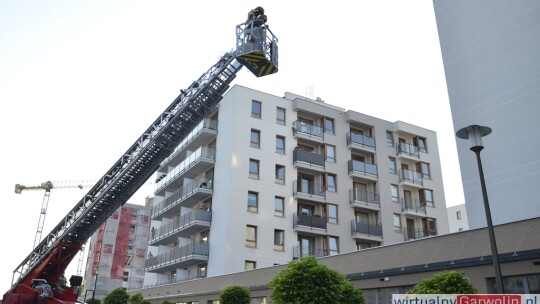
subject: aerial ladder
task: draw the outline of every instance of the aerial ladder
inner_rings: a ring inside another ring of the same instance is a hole
[[[93,233],[147,181],[158,168],[161,162],[167,158],[190,130],[211,113],[229,88],[231,83],[243,66],[258,77],[274,74],[278,71],[278,40],[267,25],[255,26],[250,21],[236,26],[236,48],[226,53],[213,65],[178,96],[150,126],[88,192],[13,271],[12,286],[3,296],[3,304],[28,304],[43,301],[51,303],[77,303],[77,288],[80,284],[81,279],[73,276],[69,279],[72,286],[54,289],[62,280],[64,271],[77,253]]]

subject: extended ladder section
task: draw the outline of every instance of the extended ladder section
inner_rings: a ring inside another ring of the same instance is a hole
[[[171,104],[97,183],[76,205],[68,214],[34,249],[14,271],[11,293],[27,293],[32,279],[39,278],[52,283],[56,282],[70,262],[90,236],[147,181],[158,168],[161,162],[168,156],[187,133],[212,111],[228,89],[230,84],[242,66],[232,53],[227,53],[212,67],[178,96]]]

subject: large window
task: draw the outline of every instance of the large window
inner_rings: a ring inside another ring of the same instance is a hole
[[[328,222],[330,223],[337,224],[338,222],[338,206],[333,204],[328,204],[327,207],[327,212]]]
[[[285,234],[284,230],[280,230],[276,229],[274,231],[274,250],[281,251],[285,250],[284,249],[284,240]]]
[[[285,184],[285,166],[281,165],[276,165],[275,170],[275,182],[281,184]]]
[[[396,185],[391,185],[391,198],[392,202],[399,202],[399,197],[398,186]]]
[[[276,195],[275,200],[275,208],[274,215],[280,217],[284,217],[284,198],[282,197],[277,197]]]
[[[335,255],[339,254],[339,241],[338,237],[329,236],[328,239],[328,255],[332,256]]]
[[[260,119],[261,118],[261,114],[262,108],[261,102],[256,101],[252,101],[251,112],[251,117]]]
[[[245,268],[246,272],[248,270],[252,270],[256,269],[256,263],[257,262],[253,261],[246,260],[245,263]]]
[[[249,177],[257,179],[259,179],[259,161],[254,159],[250,159],[249,166]]]
[[[413,140],[413,142],[416,147],[418,147],[419,151],[422,152],[426,153],[427,151],[427,142],[426,138],[417,136]]]
[[[432,190],[422,189],[420,191],[419,189],[419,194],[421,202],[425,204],[425,206],[432,207],[434,207],[433,192]]]
[[[247,210],[250,212],[258,212],[258,193],[250,191],[249,190],[248,195]]]
[[[276,123],[278,124],[285,125],[286,123],[286,110],[283,108],[277,107],[276,110]]]
[[[278,135],[276,135],[276,153],[283,154],[285,154],[285,137]]]
[[[394,142],[393,133],[389,131],[386,131],[386,140],[387,146],[393,147],[394,146]]]
[[[334,174],[326,173],[326,190],[329,192],[337,192],[336,179],[336,175]]]
[[[334,119],[326,117],[324,119],[324,129],[325,133],[330,134],[335,134]]]
[[[246,229],[246,247],[256,247],[257,245],[257,226],[247,225]]]
[[[393,219],[394,231],[399,232],[400,232],[402,228],[401,217],[399,214],[393,214]]]
[[[260,148],[260,132],[259,130],[251,129],[250,146],[256,148]]]
[[[430,167],[428,163],[422,162],[420,162],[416,164],[416,171],[422,174],[422,178],[429,179],[431,179],[430,172]]]
[[[335,146],[331,145],[325,145],[325,153],[326,161],[329,162],[335,163],[336,161],[336,150]]]
[[[396,162],[395,158],[391,157],[389,157],[389,172],[392,174],[396,174]]]

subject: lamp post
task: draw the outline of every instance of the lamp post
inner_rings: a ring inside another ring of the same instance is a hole
[[[490,209],[481,160],[480,153],[483,148],[481,137],[489,135],[492,131],[492,129],[488,127],[476,125],[471,125],[461,129],[456,132],[456,137],[463,139],[470,139],[470,150],[476,154],[477,162],[481,184],[485,212],[491,247],[493,263],[495,269],[496,289],[496,293],[504,294],[504,287],[502,282],[502,278],[496,242]]]

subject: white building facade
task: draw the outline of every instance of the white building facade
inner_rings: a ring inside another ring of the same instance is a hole
[[[450,233],[462,231],[469,229],[467,213],[466,206],[465,204],[460,204],[452,207],[448,207],[447,211],[448,213],[449,231]]]
[[[536,191],[540,185],[540,143],[538,139],[540,104],[540,10],[539,2],[532,0],[507,1],[453,1],[433,0],[445,71],[454,127],[456,131],[471,124],[490,127],[494,132],[483,138],[484,149],[481,154],[493,224],[501,224],[540,216],[539,200]],[[469,151],[469,141],[457,139],[457,146],[470,229],[487,226],[476,158],[473,152]]]
[[[152,205],[152,231],[149,244],[152,257],[146,260],[145,286],[157,286],[202,277],[226,274],[287,263],[304,255],[326,256],[448,233],[448,221],[436,134],[432,131],[399,121],[393,123],[289,93],[279,97],[236,85],[224,97],[213,113],[189,133],[175,151],[158,169],[155,194]]]

